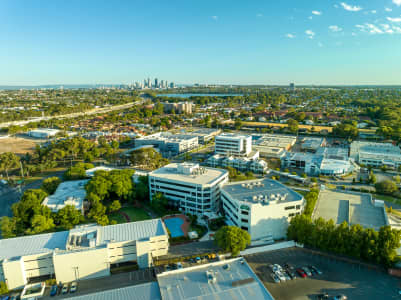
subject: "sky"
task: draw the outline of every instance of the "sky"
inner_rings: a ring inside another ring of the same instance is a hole
[[[232,0],[172,1],[154,0],[106,0],[40,0],[36,1],[16,0],[0,0],[0,85],[81,84],[126,84],[154,77],[183,84],[198,83],[241,84],[287,84],[291,82],[298,84],[336,85],[373,84],[401,84],[401,0],[346,0],[342,1],[320,0],[244,1]]]

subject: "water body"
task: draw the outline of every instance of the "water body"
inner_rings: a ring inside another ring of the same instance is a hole
[[[159,94],[158,96],[162,97],[177,98],[184,98],[186,99],[192,97],[204,97],[202,96],[211,97],[217,97],[240,96],[244,96],[241,94],[213,94],[195,93],[189,93],[187,94]]]

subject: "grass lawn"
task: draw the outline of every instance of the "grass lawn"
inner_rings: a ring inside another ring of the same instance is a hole
[[[381,200],[387,201],[392,203],[401,204],[401,199],[391,196],[378,194],[377,194],[373,194],[374,198]]]
[[[126,214],[130,217],[131,222],[146,220],[150,219],[150,216],[146,213],[144,209],[140,208],[128,207],[124,207],[120,209],[120,212],[122,212]],[[110,215],[109,216],[109,220],[114,220],[118,223],[125,223],[127,222],[124,216],[121,214],[117,212]]]

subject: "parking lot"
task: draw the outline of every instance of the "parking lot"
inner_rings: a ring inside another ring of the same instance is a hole
[[[333,259],[323,256],[298,248],[287,249],[250,255],[245,257],[249,264],[265,285],[269,291],[276,300],[296,300],[317,299],[318,294],[327,293],[331,296],[342,294],[346,295],[350,299],[369,299],[373,300],[390,299],[399,299],[398,290],[399,280],[383,272],[372,270],[367,268]],[[297,273],[297,278],[292,280],[278,283],[274,282],[270,275],[269,264],[279,264],[283,267],[285,263],[291,264],[295,269],[305,266],[313,265],[322,271],[323,275],[315,275],[305,278],[301,278]]]

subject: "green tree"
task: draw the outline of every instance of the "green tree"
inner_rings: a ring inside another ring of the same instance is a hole
[[[63,175],[65,180],[76,180],[83,179],[87,178],[86,174],[86,170],[94,168],[94,165],[89,163],[77,163],[77,164],[69,168]]]
[[[36,234],[41,233],[47,231],[49,231],[55,227],[55,225],[51,216],[42,215],[38,214],[33,216],[32,221],[31,227],[26,230],[26,234]]]
[[[145,202],[149,201],[149,194],[148,181],[148,177],[146,176],[142,176],[140,177],[139,177],[138,181],[135,186],[135,196],[136,200],[141,202]]]
[[[15,153],[9,152],[5,152],[0,154],[0,170],[4,171],[6,174],[8,182],[9,180],[9,170],[10,170],[17,167],[19,165],[19,161],[20,161],[19,157],[14,154]]]
[[[249,246],[251,242],[251,238],[248,232],[238,227],[234,226],[223,226],[216,232],[214,237],[215,241],[219,248],[226,252],[231,252],[232,256],[236,256],[243,250],[248,246]]]
[[[3,295],[8,294],[9,291],[7,286],[5,282],[1,281],[0,284],[0,295]]]
[[[295,134],[297,133],[299,129],[299,125],[298,121],[297,121],[293,119],[289,119],[287,122],[288,128],[291,133]]]
[[[385,180],[375,184],[376,191],[379,193],[384,194],[391,195],[398,190],[398,188],[395,182],[390,180]]]
[[[43,181],[42,186],[41,188],[47,193],[50,195],[54,193],[61,182],[61,179],[57,177],[49,177]]]
[[[120,210],[121,208],[121,204],[119,200],[115,200],[109,205],[108,209],[109,213],[112,213]]]
[[[243,124],[241,119],[239,118],[238,117],[235,121],[235,122],[234,126],[236,130],[240,130],[242,128]]]
[[[57,213],[55,218],[56,224],[68,230],[72,228],[85,220],[81,212],[72,205],[66,205],[66,206],[59,210]]]
[[[163,214],[165,211],[167,207],[168,203],[168,199],[161,193],[157,193],[155,196],[154,194],[151,201],[151,205],[154,210],[158,212]]]
[[[14,218],[10,218],[5,216],[1,218],[0,225],[1,236],[4,238],[11,238],[16,236],[16,219]]]

